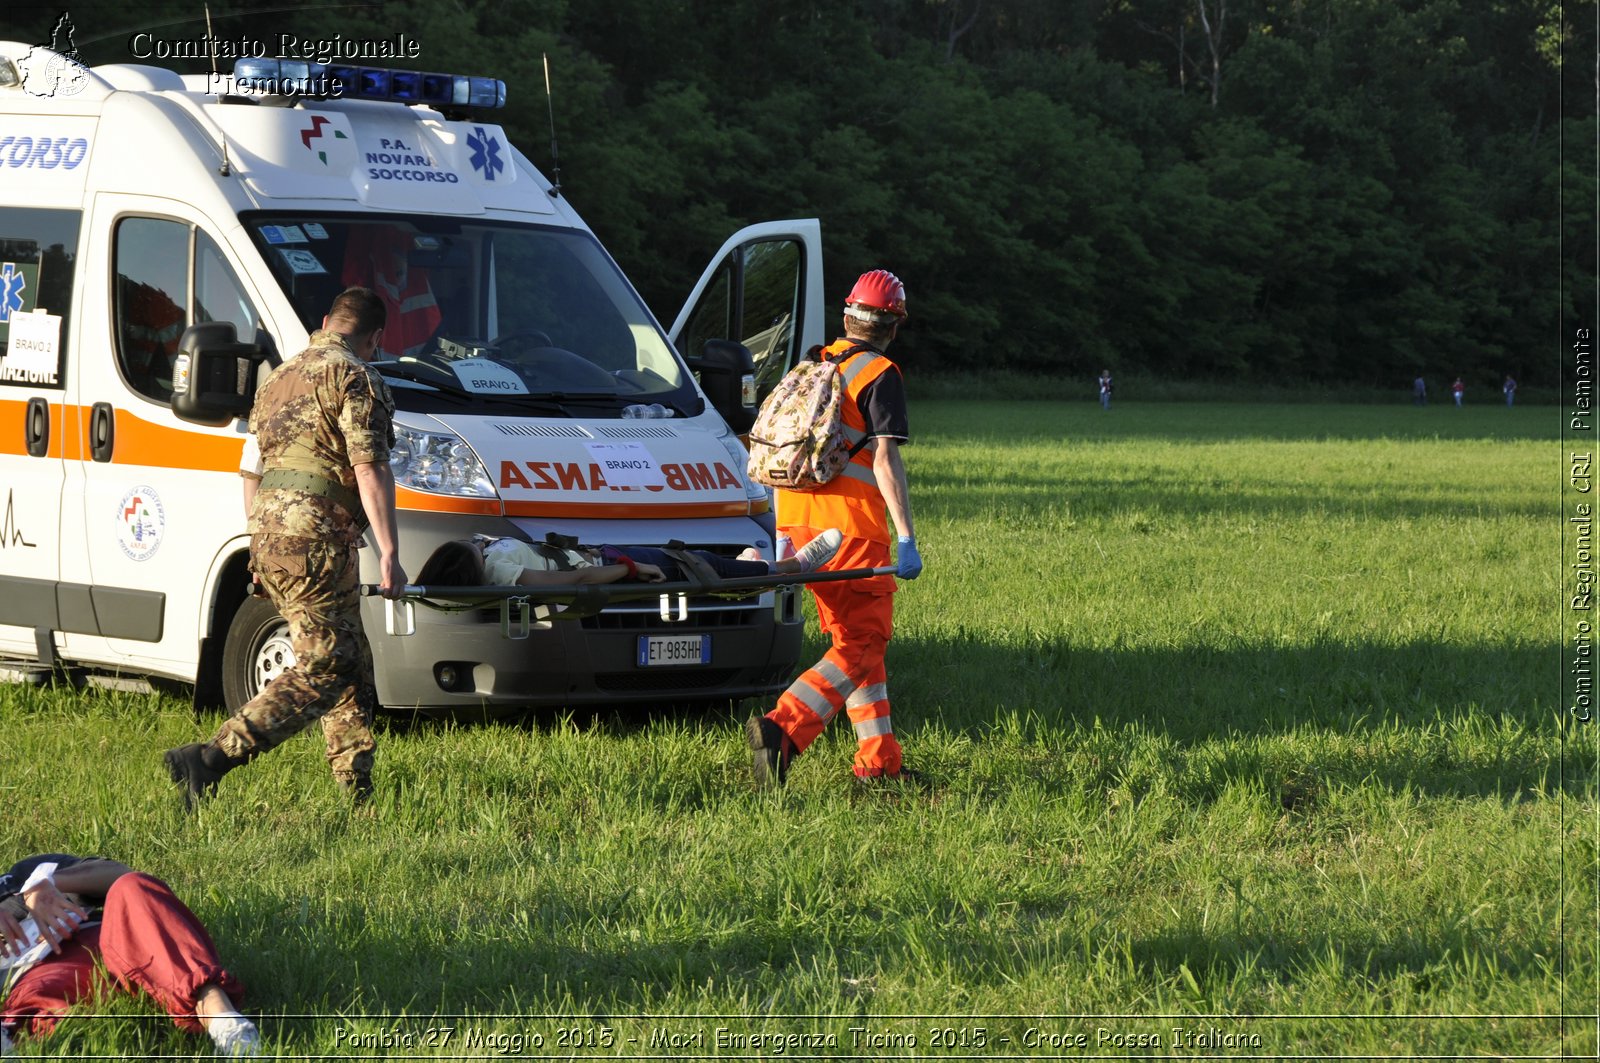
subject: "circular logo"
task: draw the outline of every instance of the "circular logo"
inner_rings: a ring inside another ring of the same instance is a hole
[[[87,68],[67,56],[55,55],[47,61],[45,69],[45,80],[47,87],[47,94],[53,96],[70,96],[82,91],[88,84],[89,76]]]
[[[146,484],[130,489],[124,496],[117,513],[117,537],[122,550],[133,561],[144,561],[151,557],[159,547],[164,533],[165,523],[164,510],[156,492]]]

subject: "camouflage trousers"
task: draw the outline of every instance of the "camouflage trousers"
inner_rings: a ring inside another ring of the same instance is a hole
[[[321,719],[326,743],[326,756],[336,780],[347,786],[370,781],[375,745],[371,730],[375,698],[371,652],[360,620],[357,553],[353,547],[311,539],[257,533],[251,544],[251,566],[288,625],[295,662],[223,724],[211,742],[231,758],[251,757],[274,747]]]

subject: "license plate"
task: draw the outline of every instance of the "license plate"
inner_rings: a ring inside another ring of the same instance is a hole
[[[702,634],[698,635],[664,636],[639,636],[637,662],[640,667],[684,665],[702,665],[711,663],[711,636]]]

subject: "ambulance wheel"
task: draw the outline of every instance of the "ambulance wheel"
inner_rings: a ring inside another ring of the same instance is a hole
[[[229,713],[234,712],[253,697],[273,679],[294,663],[295,659],[290,642],[288,626],[271,602],[264,598],[247,597],[236,613],[230,625],[223,652],[222,675],[224,699]]]

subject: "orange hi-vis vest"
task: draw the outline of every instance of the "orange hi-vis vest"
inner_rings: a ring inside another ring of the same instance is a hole
[[[845,388],[840,413],[846,435],[852,447],[861,446],[846,466],[830,483],[811,491],[776,490],[779,526],[817,529],[838,528],[845,536],[890,543],[892,538],[885,505],[873,471],[873,450],[866,446],[866,421],[859,404],[866,388],[885,373],[899,370],[890,359],[866,348],[838,363]],[[830,361],[857,345],[850,340],[841,338],[822,350],[821,357]]]

